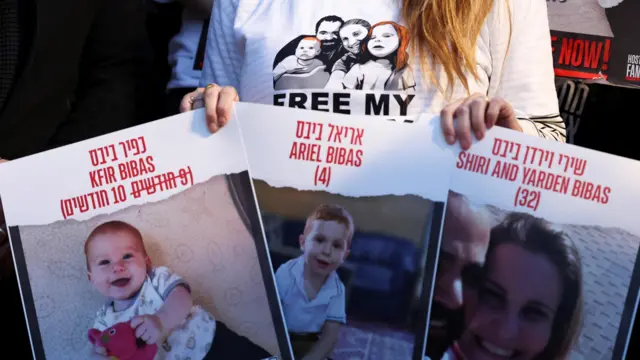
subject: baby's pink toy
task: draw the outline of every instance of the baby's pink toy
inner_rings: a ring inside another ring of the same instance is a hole
[[[111,327],[106,329],[102,332],[96,329],[89,329],[88,336],[91,343],[106,348],[108,356],[115,360],[153,360],[157,351],[157,345],[154,344],[150,345],[135,337],[135,330],[131,327],[130,322],[123,322],[115,324]]]

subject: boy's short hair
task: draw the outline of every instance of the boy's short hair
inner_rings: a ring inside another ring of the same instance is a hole
[[[110,233],[121,232],[126,232],[130,234],[139,241],[139,244],[145,256],[147,255],[146,250],[141,232],[137,228],[130,224],[126,222],[118,220],[113,220],[101,224],[92,230],[85,241],[84,248],[85,257],[87,257],[88,246],[91,240],[97,236]],[[87,260],[87,267],[89,270],[88,258]]]
[[[304,233],[306,234],[313,221],[317,220],[328,221],[335,221],[347,227],[346,248],[350,247],[352,238],[355,230],[355,226],[351,214],[346,209],[339,205],[335,204],[321,204],[313,210],[313,212],[308,216],[305,224]]]

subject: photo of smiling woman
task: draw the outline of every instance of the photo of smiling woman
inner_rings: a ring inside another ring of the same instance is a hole
[[[492,229],[484,266],[478,284],[470,289],[466,299],[465,310],[466,328],[460,339],[447,353],[450,359],[466,359],[489,360],[506,358],[527,360],[566,359],[580,335],[583,310],[582,283],[582,266],[578,249],[566,233],[554,230],[544,220],[522,213],[510,213],[503,221]]]
[[[430,307],[425,360],[553,360],[584,359],[623,360],[626,349],[640,282],[636,268],[640,237],[620,228],[557,222],[527,213],[502,209],[492,205],[477,204],[464,195],[450,191],[447,204]]]

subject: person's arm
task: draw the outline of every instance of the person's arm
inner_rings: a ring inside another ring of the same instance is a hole
[[[546,2],[538,0],[511,0],[507,3],[511,6],[511,18],[503,2],[497,2],[489,18],[489,37],[488,41],[492,58],[492,69],[488,96],[502,98],[511,104],[524,132],[533,135],[562,142],[566,142],[566,131],[565,124],[559,113],[559,107],[555,83],[550,34]],[[511,39],[509,43],[509,20],[511,24]]]
[[[346,323],[346,318],[345,289],[343,284],[337,279],[338,294],[331,299],[327,311],[327,318],[321,330],[321,334],[319,340],[314,345],[308,354],[304,358],[304,360],[321,360],[331,355],[332,351],[338,340],[340,328],[342,324]]]
[[[340,328],[342,324],[338,322],[332,321],[327,321],[323,326],[319,340],[313,346],[309,353],[304,356],[303,360],[322,360],[328,357],[332,352],[334,347],[338,340],[339,332]]]
[[[207,37],[205,56],[201,78],[199,83],[199,87],[204,88],[209,84],[214,83],[222,87],[229,86],[238,89],[240,82],[240,74],[243,62],[243,58],[242,49],[238,49],[238,42],[236,38],[234,26],[239,11],[240,0],[224,0],[222,1],[214,1],[212,9]]]
[[[85,41],[79,65],[77,85],[69,116],[59,127],[49,142],[49,148],[65,145],[126,128],[136,124],[136,110],[137,62],[144,48],[146,39],[145,20],[145,3],[141,0],[109,0],[102,2],[93,19],[90,31]]]
[[[152,284],[162,296],[164,303],[155,314],[161,323],[164,332],[170,332],[183,322],[188,315],[193,304],[192,296],[190,292],[190,287],[179,275],[171,271],[166,267],[158,267],[153,270]]]
[[[165,300],[165,302],[155,315],[159,318],[164,331],[169,332],[173,330],[181,324],[187,317],[193,304],[193,302],[191,294],[185,286],[176,286],[169,294]]]
[[[135,330],[136,336],[148,343],[157,343],[167,336],[184,321],[187,317],[193,304],[189,286],[182,278],[165,267],[159,267],[154,269],[151,277],[151,284],[162,297],[163,303],[159,310],[154,314],[138,316],[134,317],[131,321],[131,325]]]

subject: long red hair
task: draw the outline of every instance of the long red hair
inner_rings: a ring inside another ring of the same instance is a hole
[[[394,65],[396,70],[399,70],[403,68],[407,65],[409,57],[408,50],[409,41],[410,37],[407,28],[392,21],[385,21],[374,24],[369,30],[368,35],[368,39],[371,39],[372,33],[374,29],[379,26],[385,25],[389,25],[393,26],[398,36],[399,40],[399,45],[396,53]],[[367,47],[367,41],[361,45],[363,53],[369,53]]]
[[[481,29],[493,6],[495,0],[402,0],[402,16],[407,25],[412,44],[411,52],[420,58],[420,66],[431,82],[435,84],[439,90],[448,95],[452,93],[455,80],[460,81],[469,94],[469,84],[465,72],[467,72],[477,80],[479,76],[476,68],[476,45]],[[447,87],[442,85],[436,75],[436,68],[441,68],[445,73],[447,81]],[[509,9],[509,19],[511,14]]]

